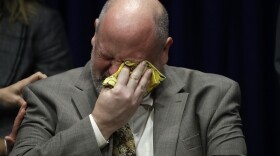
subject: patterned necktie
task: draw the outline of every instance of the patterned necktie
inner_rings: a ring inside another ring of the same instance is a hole
[[[132,132],[128,124],[127,124],[121,128],[114,133],[113,136],[113,156],[136,156],[136,149],[134,141]]]

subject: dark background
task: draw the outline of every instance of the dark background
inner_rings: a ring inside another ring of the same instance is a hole
[[[195,69],[207,72],[224,75],[240,83],[242,94],[242,100],[241,115],[243,119],[243,127],[248,149],[248,154],[252,156],[275,156],[280,155],[280,104],[280,92],[278,86],[276,73],[274,69],[274,57],[276,20],[279,0],[174,0],[161,0],[169,12],[170,18],[170,35],[175,40],[170,52],[170,59],[168,64],[176,66],[181,66]],[[82,66],[90,59],[91,47],[90,41],[94,33],[94,19],[97,18],[105,0],[46,0],[45,4],[59,11],[63,18],[69,40],[72,55],[73,55],[76,67]]]

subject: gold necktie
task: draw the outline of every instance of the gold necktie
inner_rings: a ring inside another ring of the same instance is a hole
[[[114,133],[113,136],[113,156],[136,156],[136,149],[132,132],[128,124],[127,124],[121,128]]]

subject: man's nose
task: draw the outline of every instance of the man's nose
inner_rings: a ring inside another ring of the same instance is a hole
[[[118,62],[114,61],[111,63],[111,65],[109,69],[109,74],[111,75],[115,73],[116,71],[117,73],[117,71],[120,66],[122,62]]]

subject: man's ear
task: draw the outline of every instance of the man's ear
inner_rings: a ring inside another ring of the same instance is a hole
[[[162,65],[166,64],[168,61],[169,55],[168,57],[169,53],[169,50],[171,46],[173,43],[173,39],[170,37],[168,37],[165,43],[161,57],[161,61]]]

